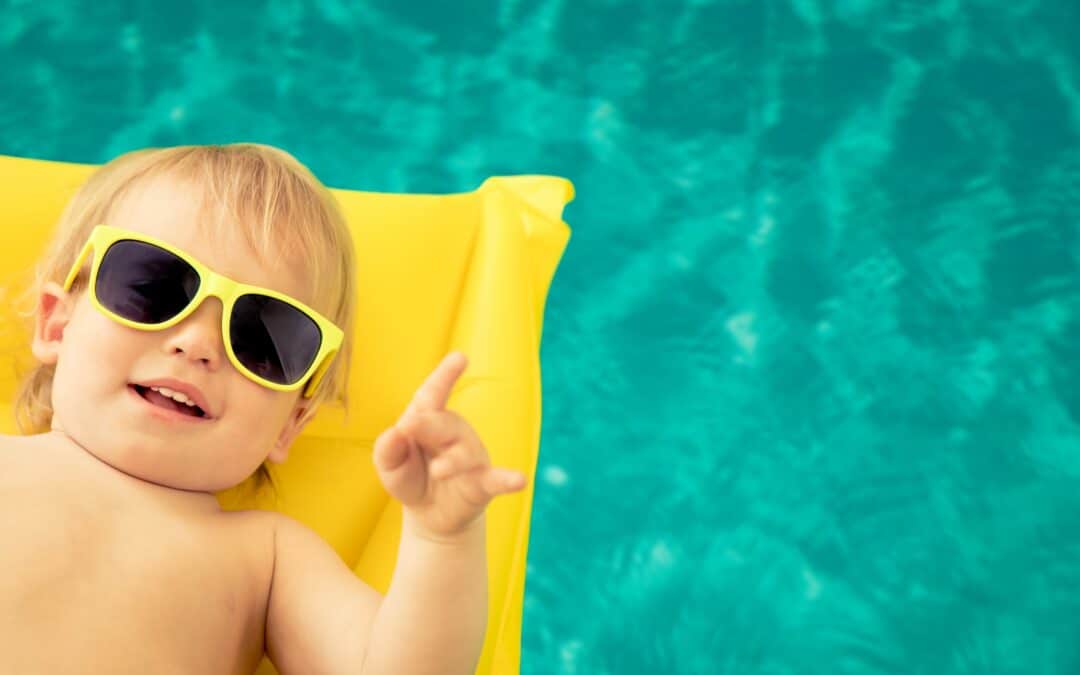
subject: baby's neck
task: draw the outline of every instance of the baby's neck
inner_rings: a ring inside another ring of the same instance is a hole
[[[99,458],[61,430],[54,429],[44,435],[50,438],[48,446],[55,448],[63,461],[77,461],[97,477],[115,483],[119,489],[127,489],[149,495],[176,508],[200,512],[217,512],[222,510],[214,493],[181,489],[148,481],[124,472]]]

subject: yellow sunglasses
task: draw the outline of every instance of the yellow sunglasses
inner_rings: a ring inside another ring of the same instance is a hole
[[[215,272],[175,246],[137,232],[101,225],[94,228],[65,280],[64,289],[70,290],[90,254],[94,253],[88,284],[92,304],[101,312],[126,327],[154,331],[167,329],[188,317],[207,297],[218,297],[223,304],[221,333],[229,360],[242,374],[260,385],[279,391],[294,391],[305,386],[303,396],[310,399],[343,341],[343,331],[322,315],[296,299],[270,289],[240,283]]]

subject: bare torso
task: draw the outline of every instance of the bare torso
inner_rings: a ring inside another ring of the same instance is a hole
[[[213,674],[252,673],[262,656],[268,593],[273,566],[273,515],[259,512],[222,512],[190,494],[149,484],[118,472],[68,442],[57,442],[46,435],[26,438],[0,437],[0,672],[158,673]]]

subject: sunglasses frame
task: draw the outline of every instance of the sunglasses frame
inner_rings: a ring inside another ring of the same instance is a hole
[[[68,291],[78,277],[88,256],[94,251],[88,283],[89,296],[93,305],[101,312],[124,326],[140,330],[155,331],[165,330],[179,323],[192,313],[209,297],[217,297],[222,303],[222,338],[228,358],[236,369],[251,380],[272,390],[288,392],[304,388],[303,397],[310,398],[328,369],[343,340],[343,331],[324,316],[296,299],[268,288],[240,283],[214,271],[184,251],[159,239],[140,233],[99,224],[92,231],[81,251],[75,260],[64,283],[64,290]],[[194,297],[179,313],[162,323],[150,324],[136,322],[119,315],[105,307],[97,297],[96,282],[101,262],[112,245],[123,241],[133,241],[152,245],[178,257],[195,270],[199,278],[199,287]],[[292,384],[279,384],[263,378],[251,371],[239,361],[233,350],[229,328],[230,318],[237,299],[248,294],[263,295],[288,304],[313,320],[321,333],[321,342],[314,359],[302,377]]]

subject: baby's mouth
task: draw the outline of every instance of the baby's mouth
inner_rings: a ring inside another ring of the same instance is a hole
[[[190,405],[180,402],[162,394],[155,390],[147,387],[136,384],[131,384],[130,386],[143,398],[155,406],[194,417],[205,418],[207,414],[197,405]]]

